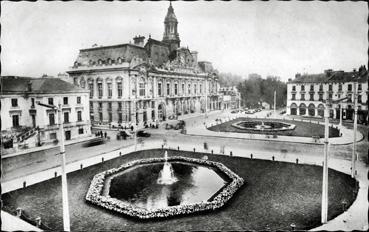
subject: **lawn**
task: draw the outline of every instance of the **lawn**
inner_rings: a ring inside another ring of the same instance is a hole
[[[217,132],[233,132],[242,133],[265,134],[273,134],[287,136],[294,136],[307,137],[318,136],[323,139],[324,135],[324,124],[319,124],[292,120],[272,119],[266,119],[244,118],[238,118],[218,125],[216,125],[208,128],[209,130]],[[283,122],[296,125],[296,129],[288,131],[268,132],[265,132],[245,130],[240,129],[231,125],[241,121],[272,121]],[[338,129],[330,127],[329,130],[329,137],[339,137],[340,133]]]
[[[233,157],[206,154],[210,160],[221,162],[243,178],[246,183],[224,207],[215,211],[165,219],[155,220],[139,220],[112,212],[86,202],[85,198],[90,182],[95,174],[135,159],[163,156],[163,149],[147,150],[133,153],[68,174],[71,227],[72,231],[113,230],[123,230],[127,231],[146,230],[154,231],[165,230],[260,230],[267,228],[274,230],[288,230],[291,223],[295,223],[297,229],[306,230],[320,225],[322,167],[315,166]],[[61,179],[59,177],[29,187],[2,195],[4,209],[8,211],[14,210],[19,207],[34,218],[38,216],[42,218],[43,223],[54,230],[63,230],[61,203]],[[335,217],[343,212],[341,201],[345,198],[350,206],[356,197],[356,182],[350,176],[330,169],[329,174],[329,220]],[[167,154],[199,158],[205,154],[170,150]]]

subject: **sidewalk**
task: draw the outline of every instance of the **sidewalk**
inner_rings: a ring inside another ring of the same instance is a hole
[[[210,127],[214,125],[221,124],[213,120],[206,120],[202,126],[201,123],[193,124],[187,128],[187,135],[200,135],[205,136],[224,137],[241,139],[258,140],[272,141],[287,142],[302,143],[313,144],[318,144],[323,145],[324,143],[323,139],[316,140],[312,138],[308,137],[284,136],[277,135],[277,138],[272,138],[274,137],[270,135],[258,134],[240,133],[232,132],[217,132],[208,130],[207,127]],[[329,138],[329,143],[333,145],[338,145],[349,144],[353,142],[353,130],[347,128],[343,126],[334,125],[339,128],[342,134],[342,137]],[[235,114],[234,116],[228,117],[224,115],[222,123],[233,120],[240,117],[245,117],[245,114]],[[356,137],[356,142],[363,140],[363,135],[357,130]],[[302,120],[294,120],[296,121],[316,123],[317,124],[321,124],[321,122],[310,120]],[[284,117],[278,117],[277,115],[276,119],[284,119]],[[255,114],[252,118],[256,118]],[[335,124],[330,124],[331,127]],[[259,116],[258,118],[263,118]]]
[[[51,144],[47,145],[39,147],[35,147],[23,150],[18,151],[18,152],[2,155],[1,154],[1,158],[7,158],[11,157],[25,154],[39,151],[51,149],[57,147],[59,147],[59,144],[55,145],[56,144]],[[72,144],[84,142],[89,140],[95,138],[94,134],[86,137],[65,141],[65,146],[70,145]]]
[[[18,230],[25,231],[42,231],[42,230],[28,223],[21,219],[6,212],[1,210],[1,231],[20,231]]]
[[[349,209],[345,212],[337,217],[331,220],[326,224],[312,230],[328,230],[333,231],[338,229],[341,230],[364,230],[367,226],[367,215],[368,203],[366,199],[366,195],[368,190],[368,182],[366,179],[368,168],[362,163],[358,162],[357,167],[358,174],[357,178],[359,182],[359,191],[356,199]],[[57,167],[3,183],[1,185],[4,193],[22,188],[25,180],[27,186],[49,179],[54,178],[55,174],[60,175],[61,169]],[[260,159],[271,160],[274,155],[276,161],[291,162],[295,163],[297,158],[299,159],[299,163],[303,164],[322,165],[323,157],[321,156],[306,156],[296,155],[292,153],[282,154],[275,152],[265,152],[261,153],[253,154],[253,158]],[[69,163],[66,168],[67,172],[71,172],[89,166],[127,154],[135,150],[133,145],[129,147],[75,162]],[[332,158],[329,158],[329,168],[337,170],[344,173],[349,174],[351,165],[350,161]],[[204,152],[208,153],[212,150],[204,150],[203,146],[198,144],[188,143],[183,142],[180,146],[180,150],[194,151],[194,149],[198,152]],[[231,149],[234,156],[249,158],[249,154],[245,152],[245,148],[240,145],[240,147],[235,147],[227,148],[224,154],[230,154]],[[151,149],[156,148],[161,148],[162,141],[145,141],[144,144],[138,145],[137,150]],[[178,143],[172,143],[169,141],[166,147],[173,149],[177,149]],[[214,149],[214,153],[218,153],[214,146],[210,149]]]

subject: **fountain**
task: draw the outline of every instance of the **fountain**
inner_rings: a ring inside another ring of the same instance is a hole
[[[176,182],[177,180],[177,179],[174,175],[173,169],[171,163],[168,162],[168,156],[167,151],[165,151],[164,158],[165,158],[165,162],[162,170],[160,171],[158,180],[157,181],[158,184],[165,185],[170,185]]]

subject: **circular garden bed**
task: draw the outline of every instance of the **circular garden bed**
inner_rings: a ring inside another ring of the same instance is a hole
[[[320,221],[322,174],[322,167],[316,166],[234,157],[207,154],[208,160],[221,163],[245,180],[244,184],[223,207],[214,210],[198,212],[186,215],[178,215],[173,217],[142,220],[106,209],[86,201],[86,197],[92,180],[96,174],[119,167],[130,162],[141,159],[162,158],[165,150],[159,149],[133,152],[132,153],[89,167],[68,174],[68,185],[70,209],[71,229],[75,231],[102,231],[123,230],[127,231],[146,230],[251,230],[289,230],[292,222],[296,225],[296,229],[307,230],[321,225]],[[63,230],[62,213],[61,178],[57,177],[44,182],[11,192],[2,195],[4,210],[11,212],[20,207],[32,218],[41,217],[43,223],[54,230]],[[356,197],[357,183],[350,176],[334,170],[329,170],[329,211],[328,220],[332,219],[344,211],[342,202],[346,200],[346,207],[350,206]],[[183,151],[168,150],[169,157],[178,156],[200,159],[206,154]]]
[[[288,136],[311,137],[317,137],[324,138],[324,123],[318,124],[314,123],[304,122],[293,120],[271,119],[240,118],[236,118],[236,119],[206,128],[209,130],[217,132],[233,132],[240,133],[263,134],[277,135]],[[329,137],[339,137],[340,133],[339,129],[331,127],[329,129]]]

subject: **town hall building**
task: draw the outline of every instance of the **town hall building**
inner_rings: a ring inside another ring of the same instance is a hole
[[[171,3],[164,21],[164,35],[161,41],[149,37],[146,42],[144,36],[137,36],[133,38],[134,43],[130,43],[108,46],[97,46],[81,50],[73,66],[67,72],[74,84],[90,91],[90,114],[92,122],[105,123],[138,123],[160,121],[187,114],[198,113],[219,109],[221,105],[219,94],[218,72],[213,67],[211,63],[206,61],[198,61],[197,52],[180,46],[181,42],[178,31],[178,22]]]

